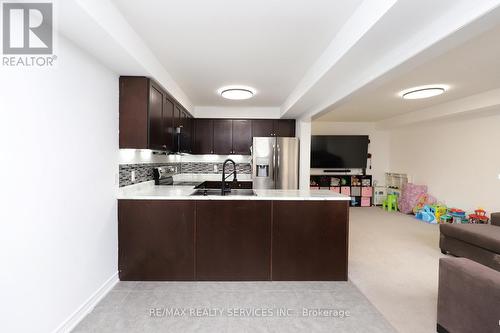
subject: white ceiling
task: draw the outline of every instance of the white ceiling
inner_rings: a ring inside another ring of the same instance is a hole
[[[443,103],[500,87],[500,45],[498,37],[500,33],[500,24],[494,28],[464,43],[459,46],[416,67],[408,68],[403,74],[385,81],[383,77],[379,78],[352,95],[339,105],[335,105],[323,112],[317,121],[379,121],[427,108]],[[450,90],[442,95],[428,99],[416,100],[403,100],[396,94],[402,90],[410,87],[441,83],[450,85]]]
[[[112,0],[131,26],[141,37],[193,103],[198,106],[280,106],[290,94],[307,71],[329,44],[343,25],[362,1],[356,0],[327,1],[323,0],[258,0],[248,1],[214,0],[209,1],[189,0],[180,1],[166,0]],[[226,101],[216,94],[216,90],[222,86],[233,84],[250,85],[258,90],[256,97],[245,101]]]

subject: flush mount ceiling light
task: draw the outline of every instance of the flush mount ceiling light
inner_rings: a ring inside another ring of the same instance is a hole
[[[405,99],[421,99],[428,98],[443,94],[450,87],[446,85],[427,85],[425,86],[414,87],[404,90],[399,93],[399,96]]]
[[[218,90],[218,94],[219,94],[224,98],[234,100],[243,100],[251,98],[255,95],[256,91],[255,89],[250,87],[244,86],[226,86],[228,87],[223,87]]]

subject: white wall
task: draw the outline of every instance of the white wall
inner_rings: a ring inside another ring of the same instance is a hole
[[[296,121],[296,135],[299,139],[299,189],[304,190],[308,190],[310,186],[310,180],[311,170],[310,166],[311,136],[311,130],[312,124],[309,119],[300,119]]]
[[[369,151],[372,155],[372,169],[367,169],[367,174],[371,174],[378,184],[385,184],[385,172],[390,171],[389,164],[389,144],[390,140],[388,131],[380,130],[376,129],[375,123],[365,122],[332,122],[312,121],[312,135],[369,135],[371,141],[369,147]],[[322,174],[323,170],[321,169],[312,169],[311,174]]]
[[[57,37],[57,67],[50,69],[0,68],[0,140],[1,164],[0,255],[1,268],[0,277],[0,307],[1,311],[0,332],[50,332],[56,329],[107,281],[112,281],[117,271],[117,211],[115,195],[118,164],[118,75],[108,70],[61,37]]]
[[[391,171],[407,173],[416,183],[428,185],[430,193],[434,195],[448,205],[467,210],[471,210],[482,207],[488,211],[500,211],[500,155],[499,151],[500,137],[500,109],[497,114],[478,118],[458,117],[407,126],[392,130],[390,143]]]
[[[280,107],[226,107],[204,106],[198,106],[194,108],[194,116],[201,118],[249,118],[272,119],[276,119],[280,118]]]
[[[74,1],[60,0],[54,5],[56,25],[59,32],[101,61],[106,66],[121,75],[144,76],[153,78],[161,85],[189,111],[193,112],[193,104],[138,33],[132,27],[115,5],[114,1],[108,0],[84,0]]]

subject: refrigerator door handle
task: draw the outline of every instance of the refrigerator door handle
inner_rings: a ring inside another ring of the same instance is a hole
[[[275,163],[276,159],[276,146],[277,145],[273,144],[273,153],[272,157],[273,169],[273,176],[272,174],[273,179],[272,179],[274,183],[276,180],[276,167]]]
[[[280,157],[281,153],[280,150],[280,146],[281,145],[277,144],[276,165],[276,181],[280,180],[279,179],[280,165]]]

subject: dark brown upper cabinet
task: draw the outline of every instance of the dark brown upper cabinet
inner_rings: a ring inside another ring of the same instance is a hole
[[[174,128],[178,128],[179,127],[182,125],[182,118],[181,120],[182,115],[182,111],[180,106],[179,105],[175,105],[174,112]]]
[[[145,149],[149,148],[149,114],[150,82],[147,78],[139,77],[120,77],[119,82],[120,89],[119,98],[119,148],[128,148]]]
[[[170,95],[159,85],[147,77],[122,76],[119,80],[120,84],[119,113],[119,148],[126,148],[162,150],[172,152],[180,152],[198,154],[250,154],[250,148],[253,137],[295,137],[295,120],[281,119],[195,119]]]
[[[252,137],[269,137],[273,136],[274,131],[273,124],[274,120],[262,119],[255,119],[257,120],[252,120]]]
[[[291,119],[273,119],[275,120],[267,119],[257,119],[252,121],[252,137],[295,137],[295,120]]]
[[[250,155],[250,148],[252,144],[252,121],[250,120],[236,119],[232,121],[232,154]]]
[[[174,102],[167,96],[164,101],[163,114],[163,129],[164,135],[163,139],[165,143],[166,149],[170,151],[175,151],[174,136],[174,121],[173,123],[174,115]]]
[[[174,151],[176,152],[180,151],[181,147],[180,146],[181,141],[180,140],[179,128],[182,128],[182,122],[181,117],[182,113],[181,108],[179,105],[175,104],[174,107],[173,128],[173,135],[174,147],[175,147]]]
[[[251,153],[250,148],[254,137],[271,137],[275,136],[288,137],[295,137],[295,120],[285,120],[259,119],[255,120],[245,119],[193,119],[193,132],[194,137],[191,152],[194,154],[236,154],[247,155]]]
[[[152,83],[150,87],[149,112],[149,141],[148,148],[153,149],[160,150],[165,148],[166,144],[164,140],[163,118],[164,96],[161,90]]]
[[[147,149],[173,151],[177,151],[178,147],[175,132],[175,127],[179,126],[180,113],[183,112],[192,119],[190,114],[186,111],[158,84],[146,77],[140,77],[122,76],[119,80],[120,88],[119,111],[119,148]]]
[[[277,120],[274,120],[273,123],[274,131],[274,135],[272,136],[283,137],[295,137],[295,120],[291,119],[281,119]]]
[[[233,152],[232,142],[233,138],[232,129],[232,119],[217,119],[213,121],[213,150],[215,154],[232,154]]]
[[[193,153],[198,154],[214,154],[213,145],[213,119],[196,119],[194,122],[194,134],[193,149]]]
[[[181,114],[181,127],[182,125],[180,136],[181,140],[180,147],[180,151],[184,153],[192,153],[193,128],[193,119],[187,111],[183,110]]]

